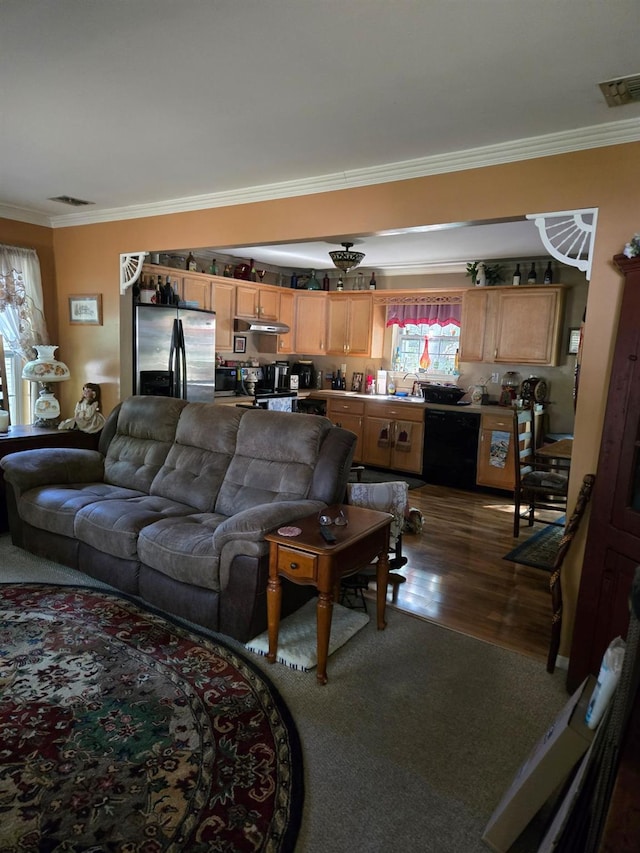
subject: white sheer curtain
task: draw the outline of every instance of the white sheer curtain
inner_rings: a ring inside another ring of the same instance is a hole
[[[34,345],[48,343],[48,334],[43,309],[43,299],[39,259],[35,250],[4,245],[0,245],[0,331],[5,343],[5,350],[11,350],[17,353],[25,360],[29,360],[36,356],[33,350]]]

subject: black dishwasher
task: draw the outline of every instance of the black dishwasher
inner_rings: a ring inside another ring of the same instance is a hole
[[[480,424],[480,413],[464,412],[454,405],[449,409],[426,409],[425,422],[423,462],[423,479],[428,483],[471,490],[476,488],[477,453]]]

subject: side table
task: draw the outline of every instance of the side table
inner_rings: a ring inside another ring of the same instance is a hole
[[[334,519],[342,512],[348,521],[344,526],[330,525],[329,529],[336,539],[335,543],[327,543],[320,534],[319,514],[315,513],[291,523],[302,531],[295,537],[286,537],[275,531],[264,537],[270,544],[269,579],[267,593],[269,648],[267,659],[272,664],[276,661],[281,604],[281,576],[296,583],[315,586],[318,591],[317,616],[317,680],[321,685],[327,682],[327,663],[333,604],[338,598],[341,578],[369,564],[377,557],[377,628],[382,631],[386,626],[385,615],[389,564],[388,557],[390,525],[392,518],[391,514],[357,507],[337,505],[322,511]]]
[[[36,427],[32,425],[16,425],[9,427],[9,433],[0,433],[0,458],[15,452],[40,448],[67,447],[90,449],[97,450],[100,433],[87,433],[77,430],[62,430]],[[3,473],[0,467],[0,532],[8,531],[7,507]]]

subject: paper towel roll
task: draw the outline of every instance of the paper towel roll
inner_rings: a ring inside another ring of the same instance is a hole
[[[387,392],[387,370],[377,370],[377,393],[384,396]]]

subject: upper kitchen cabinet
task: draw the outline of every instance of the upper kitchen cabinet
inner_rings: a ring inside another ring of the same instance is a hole
[[[259,335],[259,352],[272,353],[279,355],[290,354],[294,353],[295,303],[295,295],[294,291],[285,289],[279,289],[277,320],[287,325],[291,331],[285,334],[271,335]]]
[[[544,365],[555,366],[558,362],[566,289],[562,285],[553,286],[480,288],[466,291],[463,297],[460,342],[460,360],[470,362]]]
[[[204,310],[213,310],[213,284],[212,280],[201,275],[196,276],[192,275],[186,275],[182,277],[179,289],[179,296],[183,301],[191,303]]]
[[[233,352],[233,339],[236,289],[234,284],[229,283],[229,279],[217,278],[213,280],[213,308],[216,314],[216,351],[221,352]]]
[[[371,293],[344,294],[331,294],[328,303],[327,350],[328,354],[337,354],[347,356],[381,357],[384,333],[384,312],[382,306],[374,305]]]
[[[295,293],[295,317],[294,352],[307,355],[324,355],[327,351],[327,314],[328,296],[326,292],[310,291],[300,291]]]
[[[280,320],[278,316],[280,289],[274,286],[243,283],[236,286],[236,314],[241,317],[268,320]]]

